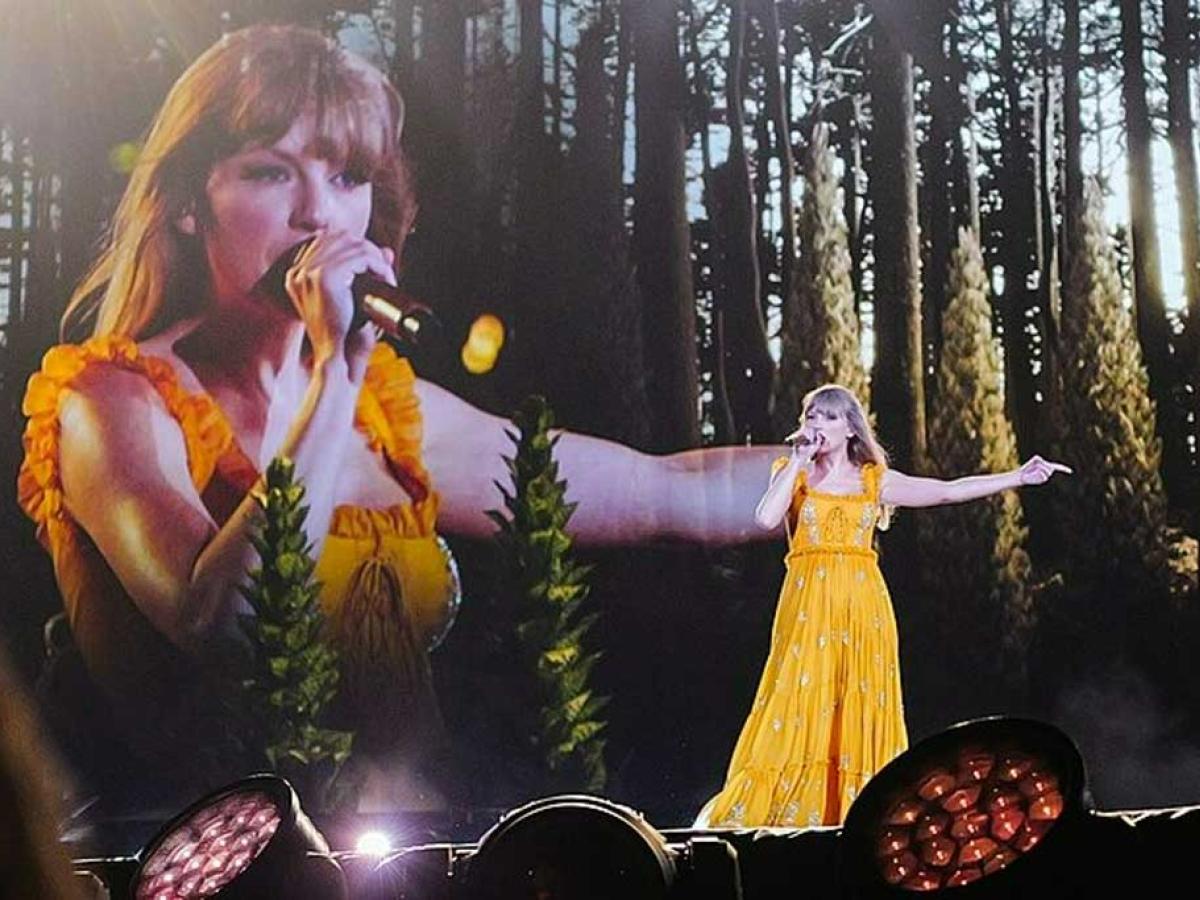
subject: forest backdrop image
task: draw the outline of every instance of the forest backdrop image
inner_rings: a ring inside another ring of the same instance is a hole
[[[825,380],[848,384],[865,399],[897,469],[948,476],[1009,468],[1036,452],[1069,463],[1076,473],[1043,489],[935,511],[901,511],[880,547],[899,623],[907,720],[914,740],[967,717],[1004,712],[1049,718],[1081,743],[1098,802],[1108,808],[1200,800],[1200,598],[1197,593],[1200,216],[1196,161],[1198,14],[1196,0],[879,0],[363,0],[341,3],[312,0],[3,0],[0,81],[0,630],[30,684],[44,667],[43,624],[61,608],[49,563],[15,501],[24,384],[51,343],[71,288],[87,266],[136,156],[138,140],[174,77],[224,30],[264,20],[319,26],[388,71],[407,100],[405,142],[418,182],[420,212],[402,264],[404,287],[437,309],[443,331],[411,354],[417,373],[507,417],[531,394],[544,395],[558,425],[659,453],[709,445],[777,442],[794,427],[800,396]],[[453,744],[459,803],[502,807],[555,786],[528,737],[545,709],[575,701],[600,728],[578,733],[592,783],[664,824],[684,823],[718,787],[766,654],[784,547],[780,539],[715,550],[673,545],[590,550],[560,546],[577,608],[558,633],[583,661],[575,693],[536,692],[514,637],[524,614],[495,543],[454,541],[465,593],[456,624],[433,656],[436,685]],[[504,321],[508,340],[490,372],[466,372],[459,353],[470,324],[486,312]]]

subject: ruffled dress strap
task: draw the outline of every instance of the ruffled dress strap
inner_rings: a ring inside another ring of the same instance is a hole
[[[213,399],[204,392],[192,393],[181,386],[174,369],[166,361],[141,354],[135,342],[127,337],[96,337],[77,345],[67,344],[55,346],[44,355],[40,370],[30,377],[21,410],[28,419],[24,435],[25,456],[18,475],[18,499],[22,508],[37,525],[39,539],[53,550],[68,516],[63,506],[59,458],[60,430],[59,412],[63,396],[83,373],[97,366],[109,365],[142,375],[151,383],[173,418],[179,423],[185,443],[189,473],[197,491],[202,492],[222,459],[236,446],[231,428]]]
[[[438,506],[438,498],[422,460],[423,420],[415,388],[416,376],[409,362],[387,345],[379,343],[373,351],[357,403],[354,426],[365,435],[370,449],[381,454],[391,474],[412,498],[411,502],[398,504],[386,509],[369,509],[347,505],[339,506],[335,511],[331,527],[331,534],[352,538],[391,533],[406,536],[426,536],[433,535]]]
[[[862,466],[861,475],[865,494],[869,500],[876,504],[879,504],[883,476],[886,468],[883,464],[868,462]]]

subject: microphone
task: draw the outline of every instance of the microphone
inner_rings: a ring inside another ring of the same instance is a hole
[[[355,275],[351,287],[355,310],[355,316],[352,328],[357,328],[368,322],[380,328],[384,335],[404,344],[416,344],[423,333],[439,323],[431,309],[399,288],[388,283],[374,274],[368,272]],[[290,302],[285,285],[286,274],[309,244],[311,238],[285,251],[262,276],[257,288],[266,295]]]
[[[823,443],[823,437],[819,435],[815,438],[811,438],[804,440],[800,440],[804,436],[804,426],[802,425],[785,437],[784,442],[789,443],[798,442],[802,445],[808,445],[814,443],[820,444]]]

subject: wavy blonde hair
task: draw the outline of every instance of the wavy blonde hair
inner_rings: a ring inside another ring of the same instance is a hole
[[[851,461],[860,467],[867,464],[874,464],[883,469],[888,465],[888,454],[876,437],[866,414],[857,396],[848,388],[839,384],[829,383],[814,389],[803,397],[799,422],[803,424],[809,411],[817,411],[845,416],[851,431],[847,447],[847,454]],[[892,508],[880,503],[880,514],[877,525],[880,530],[885,530],[890,526]]]
[[[416,209],[399,140],[405,110],[400,96],[377,69],[316,31],[295,26],[257,25],[227,35],[199,56],[173,85],[150,128],[113,220],[105,247],[74,292],[62,319],[62,337],[77,336],[90,320],[93,334],[143,337],[195,312],[197,289],[207,283],[208,273],[201,242],[178,232],[174,222],[189,211],[203,221],[206,182],[214,163],[248,146],[274,144],[302,117],[312,115],[316,137],[310,151],[348,166],[372,183],[372,213],[366,236],[399,254]]]

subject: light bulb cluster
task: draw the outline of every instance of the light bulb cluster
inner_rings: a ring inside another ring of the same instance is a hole
[[[1064,803],[1059,781],[1044,759],[1027,753],[974,748],[963,750],[946,765],[931,765],[886,809],[874,849],[880,873],[887,883],[904,889],[925,891],[965,885],[999,871],[1036,846],[1063,813]]]
[[[160,842],[143,865],[134,900],[186,900],[212,896],[240,875],[266,846],[280,825],[281,816],[276,802],[260,790],[232,794],[199,811]]]

